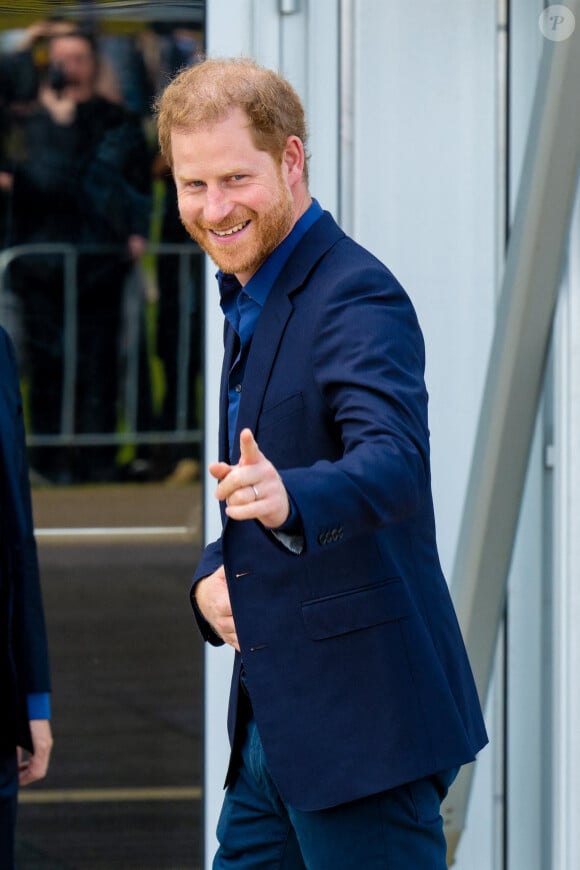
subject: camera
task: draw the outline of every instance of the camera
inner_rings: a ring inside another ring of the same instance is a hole
[[[50,64],[47,71],[46,81],[47,85],[59,95],[62,93],[67,85],[67,80],[64,71],[60,65],[56,64]]]

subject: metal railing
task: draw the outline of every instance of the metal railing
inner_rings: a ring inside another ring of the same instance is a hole
[[[190,356],[192,349],[191,311],[196,307],[202,324],[202,295],[201,280],[198,287],[192,279],[192,259],[197,258],[202,262],[203,254],[196,244],[157,243],[148,245],[145,256],[171,255],[176,258],[179,315],[176,348],[177,363],[176,408],[174,425],[164,430],[138,429],[140,331],[144,328],[144,294],[134,268],[125,285],[125,310],[123,321],[126,360],[123,373],[122,424],[115,432],[75,432],[76,389],[78,366],[78,260],[83,255],[115,256],[128,255],[127,250],[118,246],[90,245],[74,245],[63,243],[39,243],[12,247],[0,252],[0,324],[7,326],[9,304],[19,301],[12,295],[9,283],[9,268],[19,257],[59,255],[63,258],[63,373],[61,395],[60,432],[53,434],[29,432],[27,439],[29,446],[82,446],[97,445],[201,443],[202,428],[190,428],[188,424],[190,403],[195,401],[195,385],[190,382]]]

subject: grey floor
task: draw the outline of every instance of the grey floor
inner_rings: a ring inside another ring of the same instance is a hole
[[[188,602],[189,581],[200,551],[198,520],[194,534],[185,540],[156,538],[116,538],[47,540],[38,537],[53,674],[53,723],[55,744],[49,778],[23,791],[19,809],[17,870],[196,870],[201,866],[201,810],[203,649]],[[113,526],[191,522],[190,499],[195,499],[195,517],[199,517],[199,490],[174,492],[139,487],[69,493],[54,491],[35,493],[36,526],[104,525],[113,518]]]

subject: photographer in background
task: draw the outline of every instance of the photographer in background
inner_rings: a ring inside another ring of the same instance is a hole
[[[13,116],[13,138],[17,143],[8,175],[10,187],[9,246],[60,243],[116,247],[116,251],[80,253],[77,269],[77,350],[74,428],[77,433],[113,433],[117,428],[118,350],[124,285],[135,259],[144,252],[149,228],[150,204],[150,156],[139,120],[118,103],[98,94],[99,59],[93,35],[68,28],[46,38],[46,65],[40,69],[37,97],[27,110]],[[15,259],[10,270],[11,289],[21,303],[26,358],[30,382],[31,434],[59,434],[64,370],[65,278],[63,257],[59,254],[33,253]],[[31,459],[36,471],[53,482],[76,480],[108,480],[115,476],[115,445],[86,447],[75,454],[52,447],[35,448]]]

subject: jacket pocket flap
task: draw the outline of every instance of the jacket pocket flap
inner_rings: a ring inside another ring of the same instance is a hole
[[[302,602],[303,621],[309,634],[315,641],[363,629],[403,618],[409,615],[410,607],[403,581],[397,578],[388,580],[376,585],[361,587],[339,594]]]
[[[263,409],[260,415],[259,424],[260,431],[262,431],[272,425],[276,424],[290,416],[303,411],[304,405],[303,397],[301,392],[297,392],[274,404]]]

